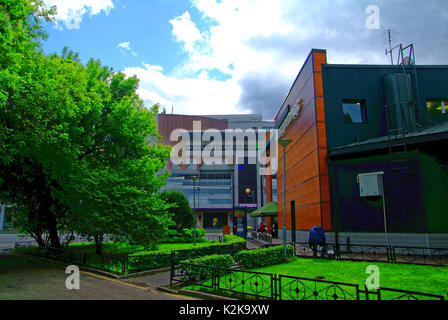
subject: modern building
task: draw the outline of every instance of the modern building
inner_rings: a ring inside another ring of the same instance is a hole
[[[244,152],[244,157],[236,161],[236,145],[232,144],[234,153],[231,164],[226,163],[225,146],[226,130],[231,129],[245,131],[252,128],[256,133],[258,129],[271,129],[274,125],[273,121],[263,121],[262,115],[230,115],[192,116],[161,113],[157,116],[158,126],[158,132],[162,137],[160,143],[174,147],[180,140],[170,141],[171,134],[178,129],[183,129],[187,132],[190,140],[186,143],[185,148],[190,151],[193,159],[195,149],[193,139],[197,134],[201,142],[201,152],[208,145],[207,140],[203,141],[202,137],[207,130],[214,129],[218,130],[221,137],[220,150],[222,154],[223,164],[206,164],[202,159],[198,159],[198,163],[178,164],[171,158],[167,166],[171,173],[165,186],[165,190],[176,190],[182,192],[188,198],[192,208],[196,208],[196,226],[205,229],[209,232],[221,232],[224,226],[229,226],[236,233],[242,234],[247,225],[254,226],[257,222],[247,214],[263,204],[263,182],[258,172],[258,162],[249,156],[250,147],[245,141]],[[199,179],[195,182],[191,179],[194,175]]]
[[[283,229],[283,210],[286,205],[286,227],[288,240],[306,241],[309,229],[316,225],[322,225],[329,235],[329,242],[345,242],[349,236],[352,243],[361,243],[448,247],[448,158],[445,152],[448,142],[448,66],[415,65],[413,57],[401,55],[401,63],[397,65],[343,65],[327,64],[327,51],[312,49],[279,110],[274,122],[281,138],[293,141],[286,147],[286,190],[283,187],[284,172],[282,147],[278,146],[279,153],[278,186],[278,214],[279,228]],[[282,201],[286,191],[286,202]]]

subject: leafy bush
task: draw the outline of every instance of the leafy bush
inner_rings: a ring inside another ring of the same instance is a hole
[[[198,258],[190,259],[186,260],[185,263],[194,264],[205,266],[215,267],[230,268],[235,262],[233,258],[230,254],[226,254],[222,255],[214,254],[216,255],[211,255]]]
[[[190,281],[205,281],[212,278],[213,268],[219,267],[225,268],[229,269],[235,261],[229,253],[224,255],[211,255],[193,259],[186,260],[185,263],[192,264],[184,267],[188,269],[187,273]],[[208,267],[213,267],[211,268],[206,268]]]
[[[218,242],[215,244],[205,247],[196,248],[183,250],[176,250],[176,256],[179,257],[191,258],[212,255],[218,254],[222,254],[239,251],[246,249],[246,240],[240,237],[236,236],[225,235],[224,238],[224,242]]]
[[[246,250],[238,252],[235,256],[235,261],[246,269],[261,267],[278,264],[284,262],[284,246],[275,246],[273,247],[265,248],[250,250]],[[294,247],[290,245],[287,245],[287,257],[294,256]]]
[[[193,234],[194,228],[188,229],[189,228],[184,228],[181,233],[179,231],[172,229],[168,230],[166,237],[163,237],[165,238],[159,242],[161,243],[190,243],[194,242],[194,239]],[[203,229],[196,229],[196,242],[204,242],[205,230]]]

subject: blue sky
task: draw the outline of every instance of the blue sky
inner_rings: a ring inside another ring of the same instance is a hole
[[[393,45],[415,43],[417,64],[448,64],[446,31],[448,27],[448,0],[317,0],[313,1],[305,0],[44,0],[47,5],[56,5],[59,10],[54,22],[45,25],[50,38],[43,44],[46,53],[61,52],[64,45],[79,53],[83,63],[92,57],[130,76],[135,75],[140,79],[139,94],[148,105],[159,103],[168,110],[181,114],[212,114],[261,113],[268,121],[275,116],[311,48],[326,49],[329,63],[368,64],[389,64],[391,59],[384,54],[387,46],[385,30],[393,29]],[[365,10],[373,4],[378,8],[378,29],[370,29],[365,25],[370,14]]]
[[[193,17],[199,14],[191,5],[190,0],[153,0],[149,1],[139,0],[133,1],[113,1],[114,7],[107,15],[105,11],[90,17],[86,14],[78,28],[68,29],[63,25],[61,30],[52,23],[46,27],[50,37],[44,46],[45,51],[49,53],[56,52],[60,53],[63,47],[67,46],[80,54],[81,59],[85,62],[91,57],[99,58],[106,65],[113,66],[115,70],[122,70],[131,65],[139,65],[143,62],[163,66],[168,72],[177,66],[179,62],[187,58],[186,54],[180,47],[172,33],[172,27],[168,21],[188,10]],[[130,50],[120,50],[118,44],[130,42],[130,48],[136,53],[135,57]]]

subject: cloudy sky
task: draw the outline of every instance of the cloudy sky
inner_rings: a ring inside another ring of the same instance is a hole
[[[210,114],[261,113],[267,121],[275,116],[311,48],[326,49],[329,63],[390,64],[390,57],[385,55],[387,44],[385,32],[391,28],[393,45],[415,43],[417,64],[448,64],[448,1],[444,0],[282,0],[57,0],[44,0],[47,5],[56,5],[58,9],[55,21],[46,25],[49,36],[43,47],[47,53],[61,52],[64,45],[79,53],[83,63],[92,57],[130,76],[137,75],[140,80],[139,94],[149,106],[158,102],[170,112],[181,114]],[[367,10],[371,6],[376,6],[379,12]]]

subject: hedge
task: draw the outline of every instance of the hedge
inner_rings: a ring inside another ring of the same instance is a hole
[[[160,242],[161,243],[190,243],[194,241],[193,228],[189,229],[184,227],[183,232],[179,232],[176,230],[168,230],[168,231],[166,235]],[[204,242],[205,230],[197,227],[196,232],[196,242]]]
[[[230,253],[234,253],[246,249],[246,243],[245,239],[237,236],[231,235],[224,235],[224,242],[218,242],[215,244],[205,247],[189,249],[175,250],[176,258],[190,258],[199,257],[218,254]]]
[[[184,262],[191,265],[186,266],[190,280],[201,281],[205,281],[212,278],[213,274],[213,268],[220,267],[230,269],[232,265],[235,262],[233,258],[230,254],[226,254],[222,255],[211,255],[193,259],[189,259]],[[210,267],[212,268],[204,268],[204,266]]]
[[[246,250],[238,252],[235,256],[236,262],[244,268],[248,269],[267,266],[272,265],[279,264],[284,262],[284,248],[281,244],[280,246],[276,246],[251,250]],[[287,245],[287,257],[294,256],[294,247],[291,245]]]

